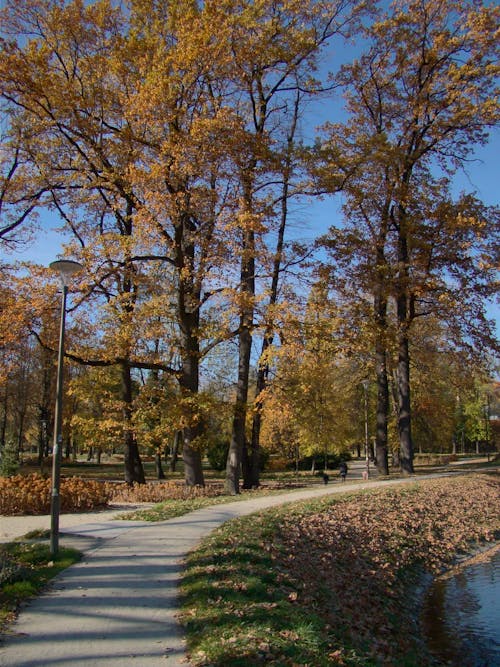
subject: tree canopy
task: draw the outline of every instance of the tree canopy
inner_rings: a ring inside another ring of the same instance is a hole
[[[227,489],[238,494],[241,466],[246,486],[257,485],[261,421],[269,420],[262,433],[272,433],[273,413],[291,414],[287,437],[309,452],[314,442],[353,445],[360,431],[360,382],[367,378],[377,390],[377,458],[381,471],[387,471],[392,404],[397,406],[398,439],[403,469],[410,473],[413,465],[412,408],[424,409],[421,388],[432,384],[416,371],[416,398],[412,406],[410,367],[424,359],[426,317],[448,354],[476,356],[495,350],[496,342],[484,305],[494,292],[499,210],[483,204],[475,192],[454,193],[454,177],[498,122],[498,8],[481,3],[401,0],[387,9],[352,0],[321,1],[227,0],[216,2],[130,0],[120,5],[109,0],[7,0],[1,12],[0,92],[2,120],[0,163],[0,245],[10,250],[37,237],[40,218],[55,218],[68,239],[63,252],[84,265],[71,287],[67,359],[81,368],[70,380],[76,415],[67,424],[86,441],[122,443],[126,482],[144,482],[140,451],[157,450],[180,434],[187,484],[204,484],[202,461],[217,404],[225,416],[232,400],[232,426],[220,426],[228,441]],[[2,446],[18,418],[12,417],[12,369],[27,349],[39,369],[51,369],[57,334],[50,322],[56,305],[56,283],[42,266],[15,267],[3,262],[0,285],[1,387],[4,394]],[[329,260],[289,236],[292,202],[341,191],[344,221],[317,245],[328,248]],[[319,101],[327,108],[339,88],[345,93],[347,121],[336,123],[334,109],[313,146],[305,146],[309,107]],[[219,354],[224,355],[227,393],[219,404],[207,395],[205,374]],[[326,77],[321,59],[346,38],[358,39],[358,56],[341,68],[333,57]],[[30,418],[47,421],[48,398],[42,399]],[[50,394],[50,378],[37,370],[37,381]],[[451,404],[443,380],[438,399]]]

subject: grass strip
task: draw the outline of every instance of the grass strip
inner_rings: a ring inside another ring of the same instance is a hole
[[[258,490],[244,491],[237,495],[201,496],[185,499],[170,499],[157,503],[152,507],[147,509],[143,509],[118,515],[117,519],[128,520],[135,520],[157,522],[185,515],[196,510],[211,506],[249,500],[257,496],[259,497],[286,494],[296,491],[302,491],[306,487],[273,489],[268,489],[264,488]]]
[[[451,566],[457,555],[499,538],[498,496],[499,476],[482,475],[417,482],[409,486],[372,490],[300,502],[231,521],[213,533],[188,558],[182,586],[183,602],[181,618],[186,630],[192,664],[234,667],[266,664],[279,666],[308,665],[319,667],[330,665],[391,665],[421,667],[432,662],[422,644],[418,620],[419,588],[423,581]]]
[[[22,603],[40,593],[57,574],[81,559],[81,553],[72,548],[60,548],[57,557],[53,560],[48,543],[25,541],[17,541],[0,545],[0,632],[4,632],[9,624],[13,621]]]

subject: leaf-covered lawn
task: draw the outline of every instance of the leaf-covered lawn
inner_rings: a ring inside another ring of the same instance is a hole
[[[189,558],[183,588],[185,596],[182,618],[186,625],[192,661],[198,665],[307,665],[318,667],[325,665],[426,665],[425,652],[419,641],[418,614],[418,589],[424,574],[435,574],[449,567],[459,555],[500,536],[499,497],[499,479],[492,474],[417,482],[412,486],[396,487],[292,504],[231,522],[214,533]]]

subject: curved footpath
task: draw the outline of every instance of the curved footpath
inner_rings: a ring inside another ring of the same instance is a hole
[[[258,497],[249,500],[208,507],[168,521],[155,523],[119,520],[109,520],[66,527],[61,516],[62,531],[61,544],[76,547],[85,553],[83,559],[60,574],[46,593],[31,602],[23,611],[0,647],[0,665],[7,667],[80,667],[114,665],[140,667],[186,667],[187,661],[182,631],[176,619],[178,608],[177,587],[181,577],[183,560],[201,539],[223,523],[233,518],[285,503],[353,490],[399,483],[414,483],[415,477],[406,479],[323,485],[279,495]]]

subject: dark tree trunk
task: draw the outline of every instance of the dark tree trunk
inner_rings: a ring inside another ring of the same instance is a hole
[[[242,458],[246,435],[246,423],[250,361],[252,341],[253,309],[253,299],[255,291],[255,232],[251,229],[245,229],[243,233],[243,240],[241,266],[241,290],[246,296],[240,317],[238,374],[231,439],[227,459],[225,488],[227,493],[233,495],[240,494],[239,483]],[[251,201],[250,195],[248,195],[247,203]]]
[[[197,438],[200,433],[200,429],[188,428],[183,429],[183,451],[182,455],[185,469],[185,481],[187,486],[203,486],[205,485],[200,451],[193,446],[193,441]]]
[[[376,452],[377,470],[380,475],[388,475],[388,426],[389,396],[385,349],[380,348],[384,346],[377,345],[376,354],[377,395],[376,426],[376,441],[375,446]]]
[[[249,448],[245,442],[244,453],[242,462],[243,480],[243,489],[259,488],[260,484],[260,436],[262,417],[262,407],[259,401],[259,398],[266,385],[268,366],[266,364],[262,366],[260,364],[257,372],[256,391],[256,399],[252,424],[251,440]],[[261,359],[269,345],[265,345],[266,339],[264,339],[261,356]]]
[[[374,309],[376,328],[375,355],[375,366],[377,385],[376,427],[375,450],[376,464],[378,473],[385,476],[389,475],[388,462],[388,426],[389,404],[389,389],[387,371],[387,344],[386,340],[387,334],[387,299],[384,293],[384,285],[382,281],[377,287],[374,299]],[[383,277],[382,269],[385,265],[383,247],[379,247],[377,260],[379,268],[379,278]]]
[[[156,450],[155,457],[155,465],[156,475],[158,480],[162,480],[166,478],[162,465],[162,459],[161,452],[157,451]]]
[[[198,422],[194,423],[194,417],[189,413],[188,418],[194,425],[185,427],[182,431],[183,444],[182,451],[182,455],[185,472],[185,483],[189,486],[205,486],[202,464],[201,453],[197,446],[196,440],[202,433],[203,425]],[[190,354],[185,357],[183,365],[183,372],[180,380],[183,397],[188,399],[197,397],[198,393],[199,371],[199,364],[198,359],[199,353],[197,341],[191,337],[191,343],[194,344],[195,350],[187,348]]]
[[[397,303],[398,333],[398,355],[397,378],[398,406],[398,427],[400,446],[401,471],[405,474],[414,474],[413,462],[414,458],[414,451],[411,430],[410,370],[409,338],[408,333],[411,317],[407,294],[408,270],[408,252],[407,241],[400,224],[399,256],[401,271],[399,281]]]
[[[127,363],[121,364],[121,386],[123,409],[124,447],[124,464],[125,480],[127,484],[132,485],[133,483],[144,484],[145,480],[144,472],[139,453],[138,445],[135,436],[132,425],[132,403],[133,399],[131,369]]]
[[[172,449],[170,464],[170,471],[175,473],[179,454],[179,447],[181,442],[182,436],[182,431],[176,431],[173,442]]]
[[[203,425],[199,420],[199,416],[194,414],[199,391],[199,371],[200,349],[199,337],[201,297],[201,283],[195,272],[196,252],[194,237],[196,225],[187,212],[181,212],[175,228],[175,261],[178,274],[177,305],[181,342],[181,354],[182,371],[178,378],[182,396],[185,403],[187,425],[182,431],[183,444],[182,455],[185,471],[185,481],[188,486],[205,486],[200,449],[196,441],[203,431]]]
[[[399,410],[398,413],[398,427],[400,446],[401,469],[404,474],[414,474],[414,469],[413,463],[414,453],[411,431],[411,413],[410,390],[410,371],[408,347],[408,340],[406,335],[402,333],[399,340],[398,371],[397,370]]]
[[[232,432],[226,467],[226,492],[232,495],[239,494],[239,486],[240,470],[243,450],[245,442],[249,371],[252,340],[251,334],[248,329],[244,329],[240,334],[239,339],[239,356],[237,389],[234,410]]]

